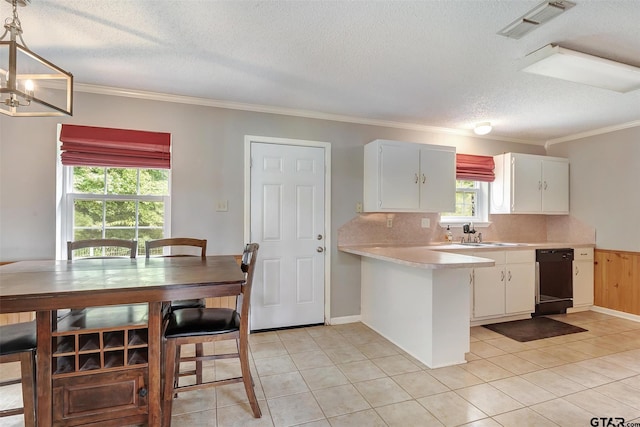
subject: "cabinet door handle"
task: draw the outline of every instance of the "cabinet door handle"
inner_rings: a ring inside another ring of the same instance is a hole
[[[575,267],[575,274],[577,277],[579,273],[579,269],[577,265]]]
[[[511,281],[512,277],[511,271],[509,269],[508,274],[508,281]]]
[[[544,190],[546,190],[548,186],[547,187],[547,183],[548,182],[544,181]]]
[[[415,173],[415,182],[417,185],[419,181],[419,177],[418,173]]]
[[[539,180],[538,186],[538,190],[541,190],[542,186],[542,182],[540,181]]]
[[[505,277],[505,272],[503,271],[501,271],[501,281],[504,281]]]
[[[426,182],[426,178],[425,174],[422,174],[422,184],[425,184]]]
[[[469,275],[470,278],[469,283],[470,285],[473,284],[473,273],[472,271]]]
[[[149,391],[145,388],[141,388],[139,391],[139,396],[143,398],[147,396],[148,392]]]

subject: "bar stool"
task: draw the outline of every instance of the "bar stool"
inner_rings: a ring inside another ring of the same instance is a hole
[[[163,396],[163,415],[165,424],[169,426],[171,415],[172,401],[176,393],[208,387],[243,382],[252,411],[255,418],[261,418],[261,411],[257,401],[249,365],[249,344],[248,346],[250,300],[253,275],[259,246],[255,242],[245,246],[241,268],[246,274],[246,280],[242,287],[236,310],[225,308],[187,308],[170,312],[165,321],[163,357],[165,377]],[[204,360],[229,359],[227,358],[239,358],[242,376],[238,377],[203,383],[200,379],[193,385],[179,386],[178,378],[185,375],[193,375],[197,373],[193,371],[180,373],[180,362],[200,362]],[[236,339],[237,351],[229,354],[199,355],[192,357],[180,357],[180,346],[188,344],[198,344],[230,339]]]
[[[21,378],[4,381],[0,382],[0,387],[21,383],[23,400],[23,407],[3,410],[0,411],[0,417],[5,417],[24,414],[24,422],[27,427],[36,426],[35,405],[36,398],[35,369],[36,333],[36,325],[34,321],[0,326],[0,363],[20,362]]]

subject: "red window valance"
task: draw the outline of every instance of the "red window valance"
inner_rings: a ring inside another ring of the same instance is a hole
[[[456,154],[456,179],[461,180],[472,180],[490,182],[494,181],[495,178],[494,171],[495,166],[493,157],[489,156],[485,156],[462,154]]]
[[[132,130],[63,124],[60,135],[61,147],[61,159],[63,165],[76,166],[125,167],[138,168],[170,169],[171,133],[166,133]]]

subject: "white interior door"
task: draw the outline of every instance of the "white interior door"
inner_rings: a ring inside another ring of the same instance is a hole
[[[250,142],[251,165],[250,172],[250,231],[251,241],[259,243],[260,247],[254,278],[252,294],[251,329],[256,330],[311,324],[324,323],[325,299],[325,149],[320,147],[301,146],[256,142]]]

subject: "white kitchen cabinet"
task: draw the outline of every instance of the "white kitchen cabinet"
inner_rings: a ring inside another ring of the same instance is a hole
[[[495,168],[495,180],[491,184],[491,214],[513,213],[528,214],[569,214],[569,159],[535,155],[515,153],[506,153],[494,156]]]
[[[473,270],[473,298],[472,317],[475,318],[491,316],[500,316],[505,314],[505,268],[506,252],[501,251],[489,252],[476,253],[473,255],[495,260],[495,266],[479,268]]]
[[[514,250],[512,251],[489,251],[475,252],[475,256],[493,259],[497,264],[493,267],[478,268],[473,270],[473,296],[472,319],[495,317],[535,312],[535,251],[527,250]]]
[[[509,315],[520,313],[533,313],[535,310],[535,251],[523,250],[515,250],[506,252],[505,285],[505,314]]]
[[[367,212],[446,212],[455,210],[455,147],[430,145],[384,140],[375,140],[364,147],[364,179],[363,210]]]
[[[573,307],[578,308],[591,306],[594,302],[594,253],[593,248],[574,248],[573,275]]]

